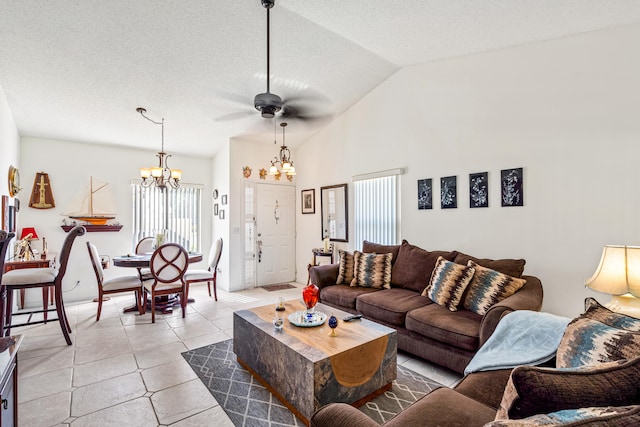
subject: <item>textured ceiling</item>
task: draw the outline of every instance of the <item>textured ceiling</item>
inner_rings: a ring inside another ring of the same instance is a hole
[[[1,0],[0,5],[0,80],[21,135],[131,146],[159,150],[160,130],[139,116],[135,107],[144,106],[155,121],[165,117],[165,148],[168,152],[211,156],[229,138],[240,137],[273,144],[273,121],[263,119],[253,107],[253,96],[266,90],[266,12],[258,0]],[[288,120],[287,143],[294,146],[306,140],[313,132],[359,100],[401,67],[633,23],[640,22],[640,1],[634,0],[318,0],[277,0],[271,12],[271,91],[299,109],[301,116],[317,120]]]

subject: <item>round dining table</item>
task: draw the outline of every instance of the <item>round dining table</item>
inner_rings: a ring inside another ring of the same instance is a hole
[[[148,253],[144,254],[130,254],[122,256],[112,257],[113,266],[129,268],[149,268],[151,257],[153,253]],[[164,314],[172,313],[174,305],[179,304],[179,301],[176,295],[169,296],[165,295],[156,297],[156,309]],[[202,261],[203,257],[202,253],[190,252],[188,254],[188,263],[192,263]],[[136,304],[124,308],[123,311],[126,312],[137,311],[137,305]],[[146,308],[150,310],[150,301],[146,300]],[[194,298],[188,298],[188,303],[194,302]]]

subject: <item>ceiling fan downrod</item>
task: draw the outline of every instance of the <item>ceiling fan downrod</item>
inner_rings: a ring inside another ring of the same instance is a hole
[[[282,100],[278,95],[270,93],[270,9],[275,5],[275,0],[261,0],[261,4],[267,11],[267,73],[266,77],[267,83],[267,92],[256,95],[254,99],[254,105],[257,110],[260,111],[263,118],[272,118],[276,116],[274,115],[282,109]]]

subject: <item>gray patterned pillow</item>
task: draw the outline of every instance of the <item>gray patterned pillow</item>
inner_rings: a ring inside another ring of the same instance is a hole
[[[615,407],[611,406],[603,407],[593,407],[562,410],[546,414],[538,414],[523,419],[513,420],[498,420],[484,425],[484,427],[518,427],[559,426],[577,425],[584,426],[613,427],[639,425],[640,419],[640,406],[633,405],[631,406]]]
[[[612,326],[581,316],[569,322],[558,348],[557,353],[556,368],[570,368],[588,365],[596,365],[601,363],[634,358],[640,356],[640,332],[634,332]]]
[[[354,277],[349,286],[355,286],[390,289],[391,280],[391,261],[393,257],[392,253],[381,254],[369,253],[363,253],[355,250],[354,255]]]
[[[354,275],[354,254],[343,250],[339,250],[340,261],[339,262],[339,271],[337,279],[336,284],[345,284],[349,285],[353,279]]]
[[[493,305],[514,294],[527,282],[523,279],[515,278],[499,272],[479,265],[470,259],[467,265],[475,269],[475,273],[468,287],[463,303],[464,308],[484,316]]]
[[[422,293],[422,296],[426,296],[439,305],[443,306],[452,311],[456,311],[465,290],[472,279],[475,271],[474,267],[465,266],[449,261],[439,256],[428,285]]]

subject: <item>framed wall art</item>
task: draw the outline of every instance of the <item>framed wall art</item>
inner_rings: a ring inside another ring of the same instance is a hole
[[[227,196],[226,194],[221,196],[221,204],[223,205],[227,205]]]
[[[219,206],[216,202],[216,204],[214,204],[213,211],[214,215],[216,215],[217,216],[219,212]]]
[[[2,223],[0,225],[1,229],[7,231],[9,231],[9,197],[5,195],[4,194],[1,198]]]
[[[482,172],[480,173],[473,173],[469,175],[469,194],[470,208],[481,208],[489,206],[488,187],[488,172]]]
[[[516,206],[523,206],[524,199],[523,190],[523,168],[516,168],[512,169],[501,170],[501,193],[502,205],[503,207]]]
[[[225,211],[224,209],[220,209],[219,212],[219,218],[220,220],[224,220],[225,218]]]
[[[301,192],[302,214],[315,214],[315,189],[308,189],[306,190],[302,190]]]
[[[433,192],[432,179],[431,178],[427,179],[421,179],[417,181],[418,193],[418,210],[433,209]]]
[[[441,186],[440,190],[441,198],[441,209],[448,209],[457,208],[457,176],[450,176],[448,177],[441,177]]]

